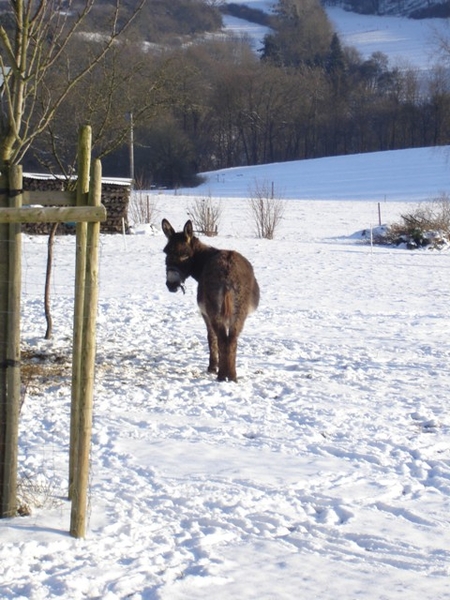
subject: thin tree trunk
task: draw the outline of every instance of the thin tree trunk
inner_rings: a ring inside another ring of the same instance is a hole
[[[45,339],[50,339],[52,334],[52,329],[53,325],[51,313],[50,302],[50,287],[51,277],[53,258],[53,254],[54,240],[58,226],[58,223],[53,223],[49,236],[48,245],[47,264],[45,286],[45,299],[44,297],[45,314],[47,325],[47,329],[45,335]]]

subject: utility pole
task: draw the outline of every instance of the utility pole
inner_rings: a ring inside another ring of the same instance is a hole
[[[129,149],[130,171],[130,178],[132,181],[131,186],[133,189],[134,185],[135,174],[134,171],[134,130],[133,113],[131,112],[129,113],[130,125],[130,136]]]

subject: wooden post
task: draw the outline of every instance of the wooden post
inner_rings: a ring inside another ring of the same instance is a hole
[[[17,463],[20,398],[20,331],[21,243],[20,224],[2,224],[0,228],[0,331],[1,338],[0,361],[0,517],[14,517],[17,505]],[[0,178],[1,191],[0,208],[10,207],[20,208],[22,196],[22,171],[20,166],[13,165],[8,169],[7,176]]]
[[[82,206],[78,207],[34,207],[12,208],[0,208],[0,222],[9,223],[60,223],[73,221],[77,223],[82,222],[84,223],[101,221],[106,219],[106,211],[103,206],[97,207]]]
[[[9,230],[8,226],[0,222],[0,516],[3,516],[3,508],[5,472],[6,462],[5,458],[6,450],[6,435],[7,419],[6,415],[7,409],[7,352],[8,308],[8,295],[9,249]],[[0,177],[0,207],[7,207],[9,202],[7,193],[8,191],[8,178],[4,175]]]
[[[7,393],[5,451],[4,489],[2,512],[2,516],[14,516],[17,509],[17,475],[18,441],[20,402],[20,306],[21,284],[21,229],[19,224],[9,224],[9,272],[8,295],[7,361],[6,374]],[[20,208],[22,200],[22,167],[18,165],[12,165],[9,171],[9,207]]]
[[[72,486],[78,461],[78,449],[79,409],[81,393],[81,352],[83,341],[83,317],[85,288],[86,254],[87,223],[77,223],[76,230],[76,261],[73,333],[72,379],[70,441],[69,472],[69,498],[72,499]],[[77,192],[77,206],[87,205],[88,198],[91,149],[91,129],[88,125],[80,129],[78,145],[78,169]]]
[[[91,442],[96,345],[96,322],[98,298],[98,266],[100,223],[89,223],[87,233],[87,249],[85,283],[83,335],[83,343],[80,372],[81,376],[80,387],[79,424],[77,461],[77,466],[72,487],[72,504],[70,534],[77,538],[85,536],[89,470],[89,463]],[[91,180],[89,198],[90,205],[99,206],[101,201],[101,161],[95,160]]]

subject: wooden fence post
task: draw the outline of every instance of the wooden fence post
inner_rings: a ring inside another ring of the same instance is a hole
[[[0,458],[1,464],[0,517],[10,517],[15,515],[17,507],[17,468],[18,438],[20,403],[20,303],[21,281],[21,233],[20,224],[12,223],[1,227],[1,236],[6,235],[6,250],[1,272],[7,276],[2,286],[2,295],[6,291],[6,302],[2,301],[2,309],[6,318],[6,329],[2,323],[2,331],[5,348],[2,352],[1,361],[2,381],[1,416],[1,432]],[[20,208],[22,200],[22,167],[17,165],[12,165],[9,169],[7,178],[8,200],[8,208]]]
[[[21,224],[11,223],[9,227],[9,287],[7,366],[6,376],[8,393],[6,439],[5,450],[5,477],[4,482],[5,490],[3,512],[5,516],[14,516],[17,509],[17,475],[18,441],[20,402],[20,309],[21,287]],[[22,177],[22,166],[13,164],[10,168],[9,177],[9,207],[14,208],[20,208],[22,201],[23,186]]]
[[[100,222],[88,223],[87,234],[87,248],[85,285],[83,333],[83,352],[81,358],[81,369],[79,417],[79,423],[77,465],[72,491],[72,504],[70,534],[75,537],[85,537],[90,449],[91,445],[96,345],[96,323],[98,299],[98,273]],[[93,165],[90,187],[89,204],[93,206],[100,206],[101,200],[101,162],[97,159]]]
[[[3,516],[3,507],[5,472],[6,462],[5,457],[6,449],[5,445],[6,441],[6,421],[7,399],[7,373],[6,369],[7,359],[7,344],[8,300],[9,245],[8,241],[9,235],[9,226],[0,222],[0,515]],[[7,192],[8,192],[8,179],[5,174],[0,179],[0,207],[7,207],[9,204]]]
[[[72,379],[71,402],[70,447],[69,464],[69,499],[73,499],[72,488],[76,473],[78,461],[78,437],[80,416],[81,380],[81,354],[83,342],[83,318],[85,289],[86,255],[87,223],[79,222],[76,227],[76,262],[74,316],[73,327]],[[91,155],[91,139],[92,135],[90,126],[86,126],[80,129],[78,144],[78,169],[77,192],[77,206],[87,205],[88,200],[90,163]]]

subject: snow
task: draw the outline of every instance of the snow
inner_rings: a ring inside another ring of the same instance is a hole
[[[361,15],[356,13],[349,12],[337,7],[327,7],[326,10],[329,18],[335,27],[343,44],[356,47],[365,58],[369,58],[372,53],[380,51],[384,53],[389,57],[391,65],[409,66],[421,70],[427,69],[437,63],[437,37],[442,36],[448,37],[449,33],[448,19],[430,19],[418,20],[392,16]]]
[[[238,249],[252,261],[262,292],[261,307],[247,320],[238,351],[238,383],[219,383],[207,372],[206,332],[195,302],[195,281],[187,281],[186,295],[169,293],[165,287],[163,234],[141,226],[133,236],[102,236],[97,366],[90,492],[90,519],[86,540],[74,540],[68,535],[70,510],[66,497],[69,432],[70,389],[68,373],[27,388],[21,418],[19,466],[21,477],[27,476],[39,491],[48,488],[42,503],[30,516],[0,521],[0,597],[5,598],[137,599],[260,598],[304,598],[447,598],[450,557],[450,421],[447,410],[449,345],[449,251],[412,251],[367,245],[356,240],[353,233],[378,222],[378,204],[361,174],[374,170],[379,154],[312,161],[314,170],[322,162],[320,199],[287,200],[285,216],[273,241],[255,239],[248,215],[247,178],[260,176],[260,168],[248,169],[239,195],[234,175],[222,182],[222,221],[213,245]],[[45,342],[42,299],[47,239],[30,235],[24,238],[23,299],[23,342],[27,350],[70,358],[75,239],[61,236],[56,242],[52,303],[55,324],[54,339]],[[388,200],[380,202],[384,220],[394,221],[417,200],[416,182],[408,171],[416,154],[424,172],[434,162],[424,160],[425,150],[396,153],[397,180],[392,172],[383,188]],[[159,214],[181,228],[193,196],[154,194]],[[446,164],[437,152],[429,150],[438,165],[421,184],[422,201],[433,196],[446,179]],[[344,188],[351,182],[351,200],[344,200]]]
[[[195,194],[211,195],[215,197],[246,197],[258,182],[273,185],[276,194],[286,199],[331,200],[341,199],[345,200],[360,199],[377,201],[390,200],[412,200],[417,201],[438,196],[448,188],[450,181],[448,160],[449,156],[447,147],[437,147],[394,151],[389,151],[355,155],[350,160],[345,156],[316,159],[218,170],[202,174],[205,179],[203,184],[195,189]]]
[[[229,15],[223,15],[222,18],[225,30],[225,35],[237,38],[241,38],[249,40],[251,45],[255,51],[262,50],[264,37],[271,31],[269,27],[250,22],[240,18]]]
[[[364,58],[368,58],[375,52],[382,52],[390,58],[390,66],[408,67],[423,70],[429,69],[439,62],[437,51],[438,46],[437,39],[441,36],[448,37],[450,33],[447,19],[431,19],[417,20],[394,16],[363,15],[347,11],[339,7],[332,7],[325,7],[328,17],[338,33],[343,44],[357,48]],[[252,39],[255,49],[261,49],[264,37],[269,29],[260,25],[229,16],[224,16],[223,21],[228,33],[235,36],[244,36]],[[275,3],[268,0],[245,1],[243,3],[255,9],[270,11]]]
[[[86,539],[69,537],[70,507],[67,496],[70,395],[70,359],[72,327],[75,241],[72,237],[57,237],[52,282],[53,340],[44,341],[43,296],[47,238],[23,236],[22,342],[25,350],[55,358],[55,374],[42,381],[26,381],[20,427],[19,474],[33,496],[31,516],[0,520],[0,598],[5,599],[199,600],[304,599],[433,600],[447,599],[450,570],[450,419],[448,411],[449,369],[450,251],[408,250],[364,244],[354,233],[378,223],[378,209],[387,224],[417,204],[449,190],[447,149],[418,149],[255,167],[210,174],[201,190],[154,193],[158,223],[164,215],[179,229],[194,198],[209,194],[222,204],[222,218],[213,245],[236,249],[251,260],[261,288],[261,307],[247,319],[238,350],[238,383],[219,383],[207,372],[206,332],[196,305],[196,282],[188,279],[185,294],[170,294],[165,287],[164,237],[159,228],[137,227],[134,236],[101,235],[97,368],[89,498],[90,517]],[[249,184],[265,179],[286,197],[285,214],[273,241],[255,239],[248,213]]]

